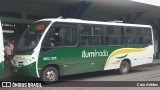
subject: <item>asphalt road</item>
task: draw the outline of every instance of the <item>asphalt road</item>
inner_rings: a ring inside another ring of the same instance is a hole
[[[116,85],[119,85],[119,87],[126,85],[123,87],[129,86],[133,86],[130,84],[135,84],[140,83],[141,85],[141,81],[147,81],[142,83],[144,83],[144,84],[149,81],[150,81],[153,83],[157,84],[157,81],[159,81],[158,84],[160,87],[160,65],[155,65],[153,66],[144,66],[133,68],[132,68],[128,74],[120,75],[118,74],[114,71],[107,71],[99,72],[89,73],[74,75],[65,76],[60,78],[60,81],[62,82],[59,82],[53,85],[43,85],[44,87],[48,87],[46,88],[40,88],[38,89],[48,90],[52,89],[59,90],[97,90],[95,89],[103,90],[106,88],[110,88],[110,89],[110,90],[114,90],[112,89],[115,85],[116,88]],[[39,81],[39,79],[33,78],[12,73],[8,70],[7,69],[3,77],[0,81]],[[13,89],[7,88],[9,89],[4,88],[4,90],[17,90],[17,88],[11,88]],[[158,90],[159,88],[154,87],[150,87],[150,89],[151,90],[151,88],[156,89]],[[146,87],[142,87],[147,89],[144,90],[150,90]],[[119,82],[117,83],[117,81],[126,81],[124,82]],[[110,87],[108,87],[104,86],[107,84]],[[101,86],[104,87],[104,88],[97,88]],[[32,88],[33,90],[35,89],[37,90],[37,88]],[[98,83],[100,86],[96,86]],[[92,85],[90,85],[86,84],[88,83]],[[72,82],[67,82],[70,81]],[[133,87],[136,88],[138,87]],[[24,90],[27,88],[23,89]],[[1,90],[3,90],[2,88]],[[130,90],[132,90],[131,88]],[[141,90],[143,90],[142,88]],[[115,83],[116,81],[116,84]],[[65,86],[66,85],[68,86]]]

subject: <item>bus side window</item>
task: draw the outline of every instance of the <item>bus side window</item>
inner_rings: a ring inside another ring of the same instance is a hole
[[[93,45],[102,45],[103,43],[102,39],[103,41],[103,37],[93,37],[92,40],[93,38],[92,42],[93,40]]]
[[[96,26],[96,25],[92,27],[92,33],[93,31],[92,40],[92,44],[95,45],[103,45],[103,27],[101,26]]]
[[[125,45],[125,37],[123,37],[125,36],[121,37],[121,45]]]
[[[81,38],[81,45],[84,46],[90,46],[88,45],[92,46],[96,45],[94,46],[103,45],[103,34],[102,36],[103,32],[102,34],[103,30],[103,27],[102,26],[94,25],[83,25],[80,27],[81,31],[81,36],[80,34]]]
[[[83,46],[87,46],[92,45],[92,39],[91,34],[92,36],[92,30],[90,25],[83,25],[80,27],[81,33],[80,32],[81,36],[80,34],[81,38],[81,45]]]
[[[105,44],[108,45],[110,44],[110,40],[109,36],[106,36],[105,39]]]
[[[143,44],[143,37],[139,37],[138,40],[138,44]]]
[[[144,36],[143,34],[144,38],[143,42],[145,45],[149,45],[152,44],[152,40],[151,29],[149,28],[144,28]]]
[[[71,46],[76,45],[78,40],[77,35],[76,26],[75,24],[61,23],[56,23],[58,24],[54,24],[49,30],[46,36],[46,39],[43,41],[46,42],[46,46],[44,42],[44,46],[49,48],[53,48],[61,46]]]
[[[53,34],[53,42],[55,46],[59,46],[60,44],[60,34],[61,28],[59,27],[55,27],[55,30]]]
[[[54,40],[54,29],[55,28],[51,27],[45,36],[44,41],[43,39],[42,47],[45,48],[51,48],[55,46],[53,42]]]
[[[92,38],[88,36],[81,36],[81,45],[86,46],[91,45],[91,42]]]
[[[123,42],[122,37],[122,31],[123,27],[119,26],[106,26],[104,32],[105,30],[105,45],[122,45]]]
[[[125,45],[130,45],[132,41],[131,41],[130,37],[126,37],[125,40]]]

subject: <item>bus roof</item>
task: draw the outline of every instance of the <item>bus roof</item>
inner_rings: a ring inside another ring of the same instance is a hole
[[[84,20],[78,19],[66,18],[68,19],[54,18],[50,18],[46,19],[42,19],[37,21],[47,21],[58,22],[62,22],[75,23],[87,24],[91,24],[104,25],[108,25],[121,26],[126,26],[139,27],[147,27],[152,28],[150,25],[136,24],[123,23],[109,22],[95,21]]]

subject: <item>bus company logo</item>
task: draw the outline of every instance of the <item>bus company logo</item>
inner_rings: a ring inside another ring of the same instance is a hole
[[[88,52],[85,50],[82,51],[82,58],[88,58],[95,57],[99,57],[108,56],[108,51],[107,51],[104,49],[103,51],[99,51],[95,50],[91,52]]]

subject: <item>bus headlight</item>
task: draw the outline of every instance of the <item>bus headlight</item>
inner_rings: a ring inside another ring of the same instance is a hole
[[[25,60],[23,64],[26,65],[29,63],[26,61]]]
[[[25,59],[23,65],[24,63],[24,66],[29,64],[33,61],[30,59]]]
[[[33,57],[30,55],[24,55],[26,56],[22,55],[18,55],[14,57],[13,60],[13,64],[14,62],[18,63],[18,66],[25,66],[30,64],[34,62],[35,61],[35,57]],[[17,66],[17,65],[16,64],[16,66]]]
[[[32,57],[32,59],[35,59],[35,57]]]
[[[16,57],[12,60],[17,61],[21,61],[24,60],[20,57]]]

